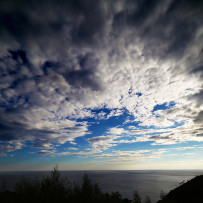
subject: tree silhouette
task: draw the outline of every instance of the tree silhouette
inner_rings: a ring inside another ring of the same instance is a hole
[[[147,195],[145,198],[145,203],[151,203],[151,200],[149,196]]]
[[[166,193],[162,190],[161,189],[160,198],[161,200],[165,198],[164,197],[166,196]]]
[[[20,181],[17,182],[15,188],[15,192],[10,192],[6,190],[1,192],[0,193],[0,198],[1,202],[10,203],[44,203],[101,203],[141,203],[141,199],[137,191],[134,191],[133,197],[133,201],[126,198],[124,200],[118,191],[110,193],[102,193],[97,183],[93,183],[90,179],[87,174],[84,174],[82,183],[81,185],[77,184],[73,184],[67,181],[67,179],[61,176],[57,166],[54,167],[49,176],[45,177],[41,180],[31,181],[23,177]],[[150,203],[149,201],[145,203]]]
[[[136,190],[135,190],[133,194],[133,203],[141,203],[141,198]]]

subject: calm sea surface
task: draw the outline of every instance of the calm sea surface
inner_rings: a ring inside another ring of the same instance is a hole
[[[159,198],[162,189],[166,193],[178,186],[180,182],[189,180],[198,175],[202,175],[203,171],[191,171],[187,170],[183,171],[151,171],[138,170],[134,171],[61,171],[61,175],[66,177],[69,181],[81,184],[84,173],[87,173],[91,180],[98,183],[103,192],[107,192],[110,193],[114,191],[119,191],[122,195],[122,197],[126,197],[132,199],[133,190],[137,190],[141,197],[144,203],[145,196],[148,195],[150,196],[152,201],[155,202],[160,199]],[[15,183],[19,180],[21,180],[22,176],[31,180],[41,179],[47,176],[51,173],[47,171],[36,171],[32,172],[31,171],[27,172],[0,172],[0,188],[4,180],[8,190],[14,190]]]

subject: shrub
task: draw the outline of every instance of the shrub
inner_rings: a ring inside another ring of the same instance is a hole
[[[136,190],[135,190],[133,194],[133,203],[141,203],[141,198]]]
[[[151,203],[151,200],[149,196],[146,196],[145,199],[145,203]]]
[[[166,193],[162,190],[161,189],[160,198],[161,200],[165,198],[164,197],[166,196]]]
[[[82,184],[80,185],[76,184],[72,184],[68,182],[66,178],[62,177],[61,176],[56,165],[51,172],[50,176],[45,177],[40,181],[31,181],[23,177],[20,181],[17,182],[15,188],[15,192],[4,191],[0,192],[0,198],[3,202],[10,203],[28,203],[26,202],[33,203],[76,203],[130,203],[131,201],[127,199],[122,199],[121,194],[117,191],[110,194],[106,193],[102,193],[97,183],[92,183],[87,174],[84,174]],[[141,198],[136,190],[133,195],[133,203],[141,203]],[[149,201],[145,203],[150,203]]]

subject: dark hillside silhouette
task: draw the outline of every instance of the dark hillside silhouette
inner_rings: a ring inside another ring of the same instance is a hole
[[[69,182],[65,177],[61,177],[57,167],[54,168],[50,175],[44,178],[40,182],[39,180],[33,181],[24,178],[20,181],[16,183],[15,192],[7,191],[5,181],[2,185],[0,195],[0,202],[5,203],[66,203],[141,203],[141,198],[136,190],[132,195],[132,201],[126,198],[122,198],[121,194],[117,191],[110,194],[102,192],[97,183],[92,183],[87,174],[84,174],[82,183],[81,185]],[[185,183],[181,183],[181,185],[173,190],[166,194],[162,191],[161,194],[161,199],[156,203],[203,203],[203,174]],[[146,203],[151,203],[150,197],[147,195],[144,201]]]
[[[157,203],[203,203],[203,175],[199,176],[197,176],[191,180],[183,184],[171,191],[163,197],[163,199],[158,201]]]

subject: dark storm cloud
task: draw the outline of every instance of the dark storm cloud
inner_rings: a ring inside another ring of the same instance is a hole
[[[27,56],[25,51],[21,50],[14,51],[10,50],[8,51],[11,53],[11,57],[17,62],[20,64],[24,65],[28,65],[29,63]]]
[[[200,54],[199,52],[199,56],[197,60],[197,61],[201,61],[200,62],[196,64],[196,62],[194,65],[190,67],[191,71],[190,72],[191,75],[198,75],[202,78],[200,79],[203,79],[203,60],[202,62],[203,54],[203,50],[201,50]]]
[[[8,43],[11,38],[13,38],[19,42],[22,46],[28,46],[33,43],[36,43],[43,49],[44,44],[47,47],[51,46],[55,44],[55,42],[51,42],[51,39],[56,39],[60,44],[61,40],[67,40],[70,36],[72,43],[92,43],[96,34],[101,34],[105,23],[105,19],[108,17],[102,5],[103,1],[86,1],[82,0],[70,1],[65,1],[61,0],[57,1],[52,0],[48,1],[45,0],[40,2],[36,1],[31,1],[21,0],[17,2],[11,0],[7,1],[1,1],[1,13],[0,17],[1,31],[2,29],[1,35],[2,39]],[[49,41],[52,45],[46,45]]]
[[[81,69],[79,70],[72,71],[65,73],[64,77],[68,83],[74,86],[81,87],[89,87],[95,89],[93,90],[98,90],[100,89],[100,85],[97,78],[94,74],[94,71],[98,64],[99,59],[95,58],[92,56],[88,54],[87,55],[80,57],[79,58],[79,64]]]
[[[127,22],[131,25],[136,27],[136,28],[141,26],[151,15],[154,11],[157,6],[160,2],[159,0],[158,1],[154,0],[138,0],[136,3],[136,7],[132,13],[127,17]]]
[[[145,45],[144,50],[145,52],[149,51],[152,52],[152,56],[157,57],[161,59],[171,58],[178,58],[182,57],[187,47],[193,39],[201,24],[200,20],[202,16],[203,9],[203,5],[201,1],[167,1],[147,0],[142,1],[135,1],[136,7],[137,8],[130,12],[127,9],[114,16],[114,24],[118,30],[118,31],[122,31],[124,27],[127,29],[129,28],[134,29],[134,37],[142,37],[146,44]]]
[[[48,146],[53,142],[65,143],[63,136],[57,139],[51,136],[61,132],[74,133],[69,140],[74,139],[78,135],[82,136],[87,132],[86,128],[82,129],[74,128],[76,124],[65,124],[61,127],[51,129],[50,123],[58,124],[58,108],[67,101],[71,101],[64,108],[65,113],[60,117],[63,119],[75,113],[74,105],[76,100],[83,100],[83,96],[89,99],[93,94],[86,94],[90,90],[97,93],[105,88],[104,80],[108,78],[108,74],[99,76],[104,67],[99,66],[103,61],[104,65],[117,54],[118,60],[122,58],[123,51],[119,45],[119,40],[124,39],[126,47],[135,43],[136,38],[144,44],[141,51],[143,56],[147,58],[155,58],[160,61],[173,59],[175,61],[184,57],[185,53],[190,50],[190,46],[197,37],[201,24],[203,6],[201,1],[157,1],[153,0],[121,1],[70,0],[66,1],[60,0],[56,1],[52,0],[33,1],[21,0],[1,0],[0,5],[0,107],[1,114],[0,123],[0,142],[21,141],[31,140],[33,146],[42,147]],[[194,63],[193,59],[189,59],[190,65],[183,67],[173,68],[174,76],[186,71],[190,74],[202,75],[202,63]],[[194,100],[200,102],[202,93],[193,95]],[[154,81],[155,86],[159,80],[149,74],[149,81]],[[103,59],[102,54],[107,52],[113,55],[108,55],[109,59]],[[91,138],[89,142],[96,142],[100,138]],[[197,62],[201,57],[203,53],[197,53]],[[196,122],[201,119],[199,115]],[[90,104],[86,100],[84,104]],[[155,73],[154,69],[150,71]]]
[[[67,61],[69,62],[65,64],[57,62],[47,61],[43,64],[43,69],[45,74],[47,74],[49,69],[53,70],[54,71],[59,74],[63,75],[63,76],[67,82],[68,83],[74,87],[80,88],[81,87],[88,87],[94,89],[92,90],[97,90],[101,89],[100,83],[99,82],[99,78],[96,77],[95,72],[99,63],[99,59],[92,54],[87,53],[83,56],[84,55],[80,55],[76,58],[77,64],[76,63],[75,65],[73,61]],[[78,66],[79,69],[76,69],[75,66]]]
[[[99,44],[102,40],[105,42],[106,31],[106,24],[108,19],[113,15],[113,26],[110,33],[112,36],[119,35],[129,29],[133,31],[133,38],[141,38],[145,41],[144,52],[151,52],[152,56],[162,59],[174,57],[178,58],[182,57],[186,49],[190,44],[199,28],[201,24],[202,10],[202,5],[201,1],[160,1],[150,0],[126,1],[123,5],[123,9],[119,12],[115,12],[114,3],[110,1],[87,1],[78,0],[74,1],[41,1],[40,5],[35,1],[21,1],[17,4],[12,1],[3,1],[1,9],[1,38],[8,43],[4,38],[11,38],[11,43],[14,39],[29,52],[33,52],[32,44],[36,46],[50,59],[53,53],[58,60],[60,60],[69,46],[81,46],[94,47]],[[73,72],[73,77],[80,78],[80,76],[90,81],[89,77],[92,73],[92,68],[91,71],[82,71],[77,73]],[[129,36],[129,44],[134,39]],[[93,86],[96,82],[90,83]]]

